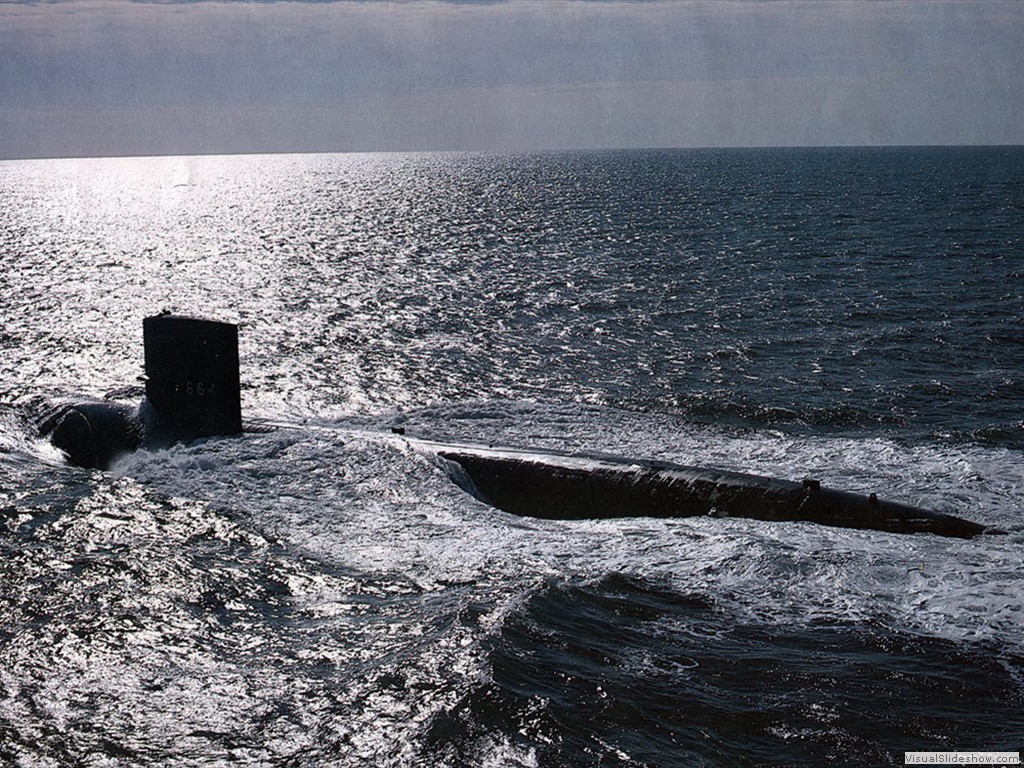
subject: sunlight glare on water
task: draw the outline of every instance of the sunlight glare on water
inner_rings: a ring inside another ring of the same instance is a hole
[[[526,155],[422,154],[148,158],[0,163],[0,582],[0,760],[19,765],[757,765],[890,764],[906,749],[1018,748],[1024,692],[1024,457],[1024,265],[1021,260],[1024,155],[1016,148],[965,149],[588,152]],[[444,465],[389,430],[399,425],[409,437],[624,455],[800,479],[954,513],[1008,531],[968,541],[735,519],[557,521],[516,518],[476,500],[451,483]],[[128,454],[107,473],[76,469],[36,435],[33,419],[52,401],[115,392],[132,402],[141,398],[142,318],[166,309],[240,324],[244,420],[261,431]]]

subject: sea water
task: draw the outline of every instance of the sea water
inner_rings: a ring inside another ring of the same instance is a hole
[[[22,766],[462,766],[901,765],[906,750],[1022,750],[1024,727],[1024,149],[1009,147],[261,156],[5,161],[0,173],[0,764]],[[390,429],[433,439],[611,453],[803,479],[960,515],[1008,532],[967,541],[736,519],[549,521],[521,519],[481,504],[452,484],[440,465]],[[67,397],[141,398],[142,317],[165,310],[240,324],[243,417],[258,432],[125,456],[108,473],[72,467],[33,430],[38,413]]]

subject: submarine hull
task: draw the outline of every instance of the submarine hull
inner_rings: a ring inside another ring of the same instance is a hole
[[[817,481],[794,482],[740,473],[613,457],[531,452],[419,441],[411,442],[443,459],[453,480],[482,501],[516,515],[556,519],[586,519],[643,516],[656,517],[732,516],[772,521],[808,521],[825,525],[900,533],[930,533],[967,539],[987,531],[985,526],[945,514],[822,487]],[[83,402],[59,408],[41,423],[39,433],[65,452],[70,462],[83,467],[106,469],[120,456],[137,448],[242,433],[237,325],[165,314],[144,318],[146,401],[137,409],[114,402]]]
[[[118,458],[137,449],[141,444],[143,429],[136,409],[119,403],[99,401],[89,401],[62,405],[45,417],[39,425],[39,436],[48,438],[52,444],[64,452],[71,463],[85,468],[106,469]]]
[[[663,462],[546,453],[435,443],[420,443],[446,462],[453,481],[482,501],[510,513],[529,517],[567,520],[630,517],[673,518],[703,516],[738,517],[772,521],[806,521],[830,526],[900,533],[927,533],[967,539],[985,532],[987,527],[958,517],[854,493],[822,487],[817,481],[796,482],[742,473],[686,466]]]

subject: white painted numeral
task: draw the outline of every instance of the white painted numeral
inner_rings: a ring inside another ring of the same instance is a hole
[[[215,383],[197,382],[187,381],[185,387],[186,395],[189,397],[195,396],[202,397],[215,395]]]

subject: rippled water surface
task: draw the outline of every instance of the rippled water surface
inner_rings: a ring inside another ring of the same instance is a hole
[[[0,764],[25,765],[871,765],[902,764],[903,750],[1024,748],[1024,152],[1020,148],[609,152],[524,155],[332,155],[0,162]],[[1008,535],[964,541],[730,519],[563,522],[519,519],[482,505],[451,484],[442,468],[388,429],[426,437],[649,457],[822,482],[962,515],[1006,530]],[[31,422],[49,402],[74,396],[139,398],[142,318],[163,309],[240,323],[245,420],[273,430],[125,456],[110,472],[80,470],[35,436]]]

